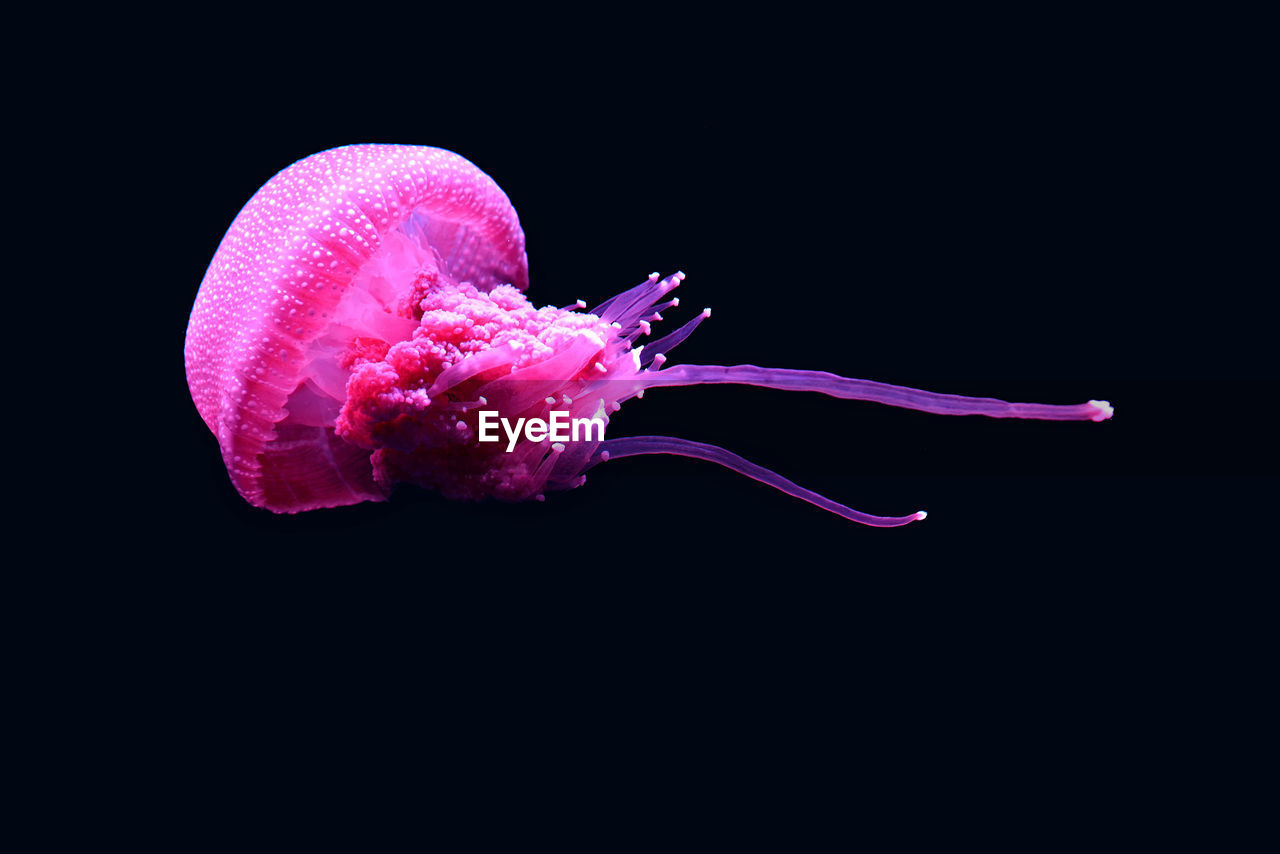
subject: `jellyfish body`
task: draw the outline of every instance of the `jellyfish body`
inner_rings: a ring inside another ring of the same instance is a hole
[[[586,470],[609,459],[652,453],[678,454],[718,463],[851,520],[875,526],[901,525],[925,517],[923,511],[893,518],[864,514],[804,489],[721,448],[671,437],[605,438],[589,430],[570,441],[536,441],[532,431],[508,441],[480,441],[482,412],[516,423],[607,420],[626,401],[656,386],[734,383],[827,394],[938,413],[1059,420],[1106,420],[1112,412],[1105,400],[1070,406],[1015,403],[926,392],[820,372],[751,366],[665,365],[669,353],[711,313],[706,308],[678,329],[655,340],[653,326],[680,300],[669,296],[685,275],[652,276],[587,312],[586,305],[535,308],[522,292],[529,281],[524,239],[515,210],[494,181],[466,160],[440,148],[368,144],[331,149],[295,163],[266,183],[237,216],[210,264],[192,310],[185,347],[188,384],[199,413],[217,438],[231,481],[248,502],[282,514],[386,499],[395,482],[413,483],[455,499],[529,500],[583,484]]]

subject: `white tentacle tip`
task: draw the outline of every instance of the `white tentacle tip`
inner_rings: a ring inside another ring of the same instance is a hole
[[[927,512],[922,510],[923,511],[917,511],[914,515],[914,521],[921,521],[927,518],[928,515]]]
[[[1099,411],[1091,416],[1091,420],[1098,422],[1110,419],[1114,413],[1114,409],[1108,401],[1091,400],[1087,403]]]

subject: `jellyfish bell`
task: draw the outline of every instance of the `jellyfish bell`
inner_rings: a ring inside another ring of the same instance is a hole
[[[198,412],[217,438],[233,485],[249,503],[282,514],[386,499],[394,483],[411,483],[456,499],[542,500],[548,492],[580,487],[592,466],[613,459],[659,452],[716,462],[853,521],[876,526],[900,525],[926,518],[923,511],[890,518],[865,514],[809,491],[722,448],[672,437],[652,436],[607,438],[589,430],[566,441],[547,441],[533,432],[507,442],[480,441],[484,413],[527,426],[559,418],[605,423],[628,400],[660,386],[734,383],[825,394],[939,413],[1058,420],[1104,420],[1113,414],[1105,400],[1070,406],[1016,403],[927,392],[821,372],[753,366],[668,365],[668,355],[711,315],[706,308],[665,336],[656,333],[685,276],[656,274],[596,306],[535,307],[523,293],[529,277],[523,233],[511,202],[491,178],[453,152],[418,146],[368,144],[325,150],[282,170],[257,192],[235,219],[208,268],[192,310],[185,347],[188,383]]]

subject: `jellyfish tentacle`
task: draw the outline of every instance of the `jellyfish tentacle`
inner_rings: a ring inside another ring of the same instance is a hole
[[[533,482],[541,485],[545,484],[550,475],[560,458],[566,447],[563,443],[552,443],[538,465],[532,478]]]
[[[802,487],[776,473],[717,446],[673,437],[659,436],[641,436],[606,439],[591,458],[588,468],[604,461],[646,454],[669,454],[689,457],[715,463],[849,520],[873,527],[896,527],[924,519],[927,515],[924,510],[905,516],[890,517],[873,515],[855,510]]]
[[[837,398],[872,401],[896,407],[946,415],[983,415],[995,418],[1018,418],[1042,420],[1108,420],[1114,411],[1107,401],[1089,401],[1083,404],[1065,405],[1009,402],[1003,400],[932,392],[873,381],[849,378],[821,371],[764,368],[753,365],[720,366],[708,365],[679,365],[659,371],[651,371],[643,375],[643,385],[647,387],[729,383],[796,391],[815,391]]]
[[[592,308],[588,313],[604,318],[604,313],[620,301],[625,300],[629,303],[638,295],[648,292],[659,280],[659,274],[655,272],[650,274],[645,281],[627,290],[617,294],[609,298]]]
[[[657,273],[653,273],[642,283],[602,303],[589,312],[610,323],[617,321],[624,330],[638,321],[640,313],[647,310],[658,299],[678,287],[686,276],[683,272],[678,271],[670,276],[659,280]]]
[[[710,308],[705,308],[702,312],[675,331],[655,341],[645,345],[644,354],[641,359],[642,365],[647,365],[652,361],[652,357],[646,354],[665,354],[685,340],[704,320],[710,316]]]

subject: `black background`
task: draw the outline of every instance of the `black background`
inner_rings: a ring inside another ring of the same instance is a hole
[[[1262,271],[1252,262],[1263,232],[1254,208],[1259,121],[1250,52],[1230,50],[1232,35],[1164,21],[951,21],[931,19],[843,26],[739,19],[692,31],[686,18],[663,19],[634,42],[612,27],[560,42],[513,32],[480,45],[459,29],[401,43],[393,29],[332,59],[219,40],[122,58],[130,85],[106,90],[95,119],[137,129],[112,179],[120,193],[143,199],[150,264],[130,270],[139,415],[119,421],[122,472],[77,483],[77,503],[110,521],[96,543],[111,571],[73,586],[77,601],[127,603],[112,630],[172,685],[170,712],[237,719],[211,752],[279,738],[303,755],[308,704],[390,722],[383,746],[418,752],[464,742],[580,778],[660,778],[690,799],[727,772],[768,803],[779,780],[817,782],[810,808],[867,797],[892,809],[951,803],[965,789],[998,806],[971,814],[977,825],[1013,812],[1064,830],[1150,808],[1136,793],[1216,759],[1208,741],[1178,738],[1191,708],[1262,625],[1236,613],[1274,554],[1263,549],[1277,469],[1270,447],[1277,376]],[[186,390],[181,351],[188,314],[206,267],[237,211],[273,173],[314,152],[359,141],[438,145],[470,158],[510,195],[526,231],[534,303],[599,302],[655,271],[688,273],[666,330],[708,304],[715,312],[671,361],[809,368],[939,391],[1049,403],[1110,399],[1117,416],[1103,424],[950,418],[810,395],[725,386],[656,390],[615,417],[610,435],[668,434],[721,445],[853,508],[889,516],[926,508],[928,520],[898,529],[865,529],[707,463],[649,456],[598,466],[583,488],[528,505],[457,504],[405,487],[386,503],[275,517],[238,497]],[[429,713],[431,734],[405,737]]]

